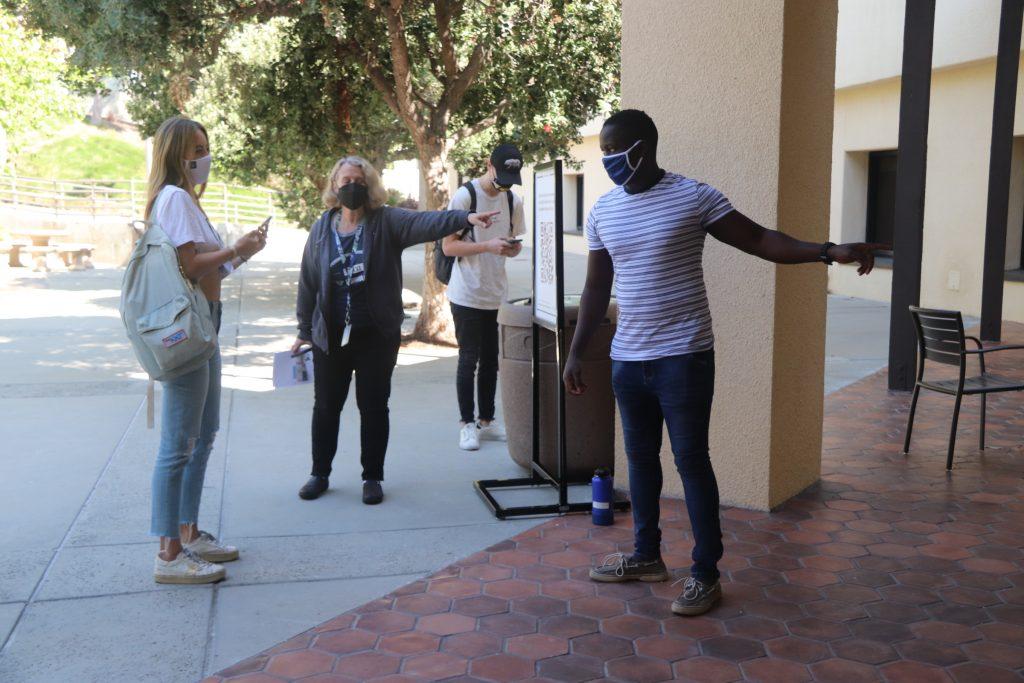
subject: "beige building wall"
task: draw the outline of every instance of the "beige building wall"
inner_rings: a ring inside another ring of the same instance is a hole
[[[987,190],[999,9],[999,0],[944,0],[937,3],[934,64],[931,93],[921,299],[924,306],[956,309],[974,317],[980,314]],[[830,237],[834,242],[864,240],[868,189],[868,152],[897,148],[903,19],[902,4],[876,0],[841,0],[838,32]],[[1024,222],[1024,97],[1019,90],[1015,126],[1016,139],[1008,221],[1007,268],[1020,268],[1022,226]],[[834,293],[889,301],[891,292],[891,270],[884,268],[871,278],[859,278],[854,267],[840,266],[830,269],[829,290]],[[1006,281],[1002,318],[1024,322],[1024,282]]]
[[[660,165],[703,180],[721,189],[740,210],[768,227],[778,227],[800,238],[822,241],[827,237],[831,151],[836,3],[819,0],[778,0],[755,2],[625,0],[623,4],[622,105],[646,109],[654,118],[661,134]],[[772,508],[818,479],[820,469],[826,273],[822,265],[775,266],[709,239],[704,264],[716,334],[717,378],[711,438],[712,457],[725,504],[760,509]],[[683,494],[667,442],[663,454],[667,495]],[[625,457],[620,449],[616,471],[626,473]]]
[[[902,69],[903,34],[905,3],[894,0],[839,0],[835,87],[839,89],[900,76]],[[932,62],[936,70],[995,57],[1001,0],[938,0],[936,4],[935,25]]]

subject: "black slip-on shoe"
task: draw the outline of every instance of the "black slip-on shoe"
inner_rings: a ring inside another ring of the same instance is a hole
[[[720,601],[722,597],[720,582],[716,579],[713,583],[703,581],[694,577],[690,577],[685,580],[683,591],[673,603],[671,608],[673,613],[685,616],[696,616],[706,613]]]
[[[630,581],[659,582],[668,580],[670,575],[662,559],[648,561],[635,559],[634,556],[628,556],[622,553],[616,553],[606,557],[602,565],[591,569],[589,575],[591,580],[601,582],[626,582]]]
[[[383,499],[383,491],[380,481],[370,481],[363,482],[363,495],[362,499],[364,504],[371,505],[375,505],[381,503]]]
[[[319,497],[328,489],[329,483],[328,477],[313,476],[299,489],[299,497],[305,500],[313,500]]]

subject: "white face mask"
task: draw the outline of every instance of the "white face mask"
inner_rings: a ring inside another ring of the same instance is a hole
[[[191,179],[194,185],[205,184],[209,177],[212,162],[212,158],[209,154],[204,157],[197,159],[188,161],[188,167],[191,175]]]

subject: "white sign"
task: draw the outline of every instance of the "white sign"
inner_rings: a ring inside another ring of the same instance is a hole
[[[294,356],[290,350],[274,354],[273,378],[273,384],[275,388],[279,388],[299,385],[313,382],[313,355],[311,349]]]
[[[553,166],[535,172],[535,211],[533,256],[534,260],[534,317],[539,321],[553,326],[558,324],[557,272],[556,268],[558,239],[556,217],[556,183],[560,181]]]

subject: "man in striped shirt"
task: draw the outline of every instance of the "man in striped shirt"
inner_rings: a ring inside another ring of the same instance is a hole
[[[614,282],[619,313],[617,331],[612,344],[613,386],[622,422],[627,455],[635,537],[633,555],[616,554],[589,574],[595,581],[666,581],[670,576],[660,554],[659,502],[662,486],[660,455],[663,425],[667,426],[694,536],[691,573],[671,610],[680,615],[699,615],[709,610],[722,597],[717,566],[722,554],[718,488],[708,452],[708,435],[714,384],[714,338],[701,265],[706,234],[751,254],[776,263],[860,263],[859,274],[868,274],[874,266],[873,251],[889,247],[879,244],[821,244],[800,241],[759,225],[736,210],[720,191],[699,181],[661,169],[656,160],[658,132],[651,118],[639,110],[623,110],[611,116],[602,127],[600,140],[605,168],[618,187],[598,199],[586,221],[589,246],[588,271],[576,330],[563,377],[569,393],[580,395],[586,390],[579,359],[606,312]]]

